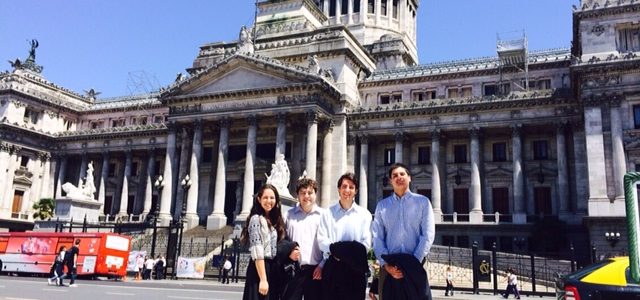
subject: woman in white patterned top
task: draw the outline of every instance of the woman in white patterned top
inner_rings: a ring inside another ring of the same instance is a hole
[[[245,245],[248,243],[251,256],[251,260],[247,269],[246,279],[243,296],[243,300],[258,300],[269,299],[270,291],[278,291],[277,287],[273,286],[274,282],[269,283],[270,273],[277,250],[277,242],[281,240],[285,237],[285,230],[284,223],[281,212],[281,206],[279,196],[276,188],[273,185],[267,184],[261,187],[251,209],[250,214],[245,223],[241,236],[241,240]],[[271,295],[274,300],[276,295]]]

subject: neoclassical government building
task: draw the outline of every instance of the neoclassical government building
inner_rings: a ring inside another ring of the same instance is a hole
[[[429,196],[435,210],[438,244],[467,247],[476,240],[485,249],[496,243],[500,250],[536,249],[539,243],[559,236],[563,245],[587,248],[593,244],[600,253],[623,252],[626,248],[622,175],[640,165],[640,3],[634,1],[583,0],[573,11],[573,37],[571,49],[528,49],[526,37],[496,41],[496,56],[420,65],[417,55],[416,13],[419,0],[258,0],[256,23],[250,28],[241,28],[237,41],[203,44],[185,76],[153,93],[100,100],[94,91],[82,94],[48,82],[36,60],[34,43],[28,57],[0,74],[0,219],[2,227],[14,229],[32,225],[32,204],[44,197],[64,197],[63,182],[82,183],[90,162],[95,170],[96,195],[106,219],[142,219],[157,208],[163,223],[178,217],[184,208],[189,226],[203,225],[214,230],[247,216],[255,190],[264,182],[277,156],[284,155],[290,170],[290,189],[295,195],[295,180],[304,173],[320,182],[319,204],[326,207],[337,201],[336,179],[346,171],[356,172],[360,182],[358,202],[373,211],[377,201],[393,191],[386,176],[387,166],[396,161],[409,165],[413,176],[412,190]],[[613,246],[605,239],[605,232],[621,232],[623,241]],[[180,183],[189,174],[191,188],[183,189]],[[160,175],[163,179],[159,187],[154,184]]]

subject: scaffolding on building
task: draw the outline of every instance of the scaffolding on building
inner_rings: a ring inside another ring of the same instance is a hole
[[[500,34],[497,34],[497,46],[496,48],[498,56],[499,81],[497,89],[499,94],[508,94],[511,90],[511,84],[517,86],[521,91],[529,91],[528,57],[528,44],[526,35],[523,30],[521,36],[514,36],[513,32],[505,34],[501,38]],[[519,72],[523,73],[524,77],[520,82],[512,80],[515,78],[522,78],[519,76],[511,76],[507,81],[504,75],[507,69],[514,69]]]

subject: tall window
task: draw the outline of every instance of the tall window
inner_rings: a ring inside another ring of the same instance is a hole
[[[547,215],[552,215],[551,195],[551,191],[550,187],[534,187],[534,192],[535,214],[538,215],[542,214]]]
[[[205,163],[209,163],[213,161],[213,147],[203,147],[202,156],[202,162]]]
[[[26,123],[37,124],[38,119],[39,117],[39,113],[29,108],[26,108],[24,113],[23,120]]]
[[[381,0],[381,15],[386,16],[387,16],[387,1],[389,0]]]
[[[450,98],[455,98],[459,97],[459,92],[458,88],[448,88],[447,91],[447,97]]]
[[[633,106],[634,120],[634,128],[636,129],[640,129],[640,105],[635,105]]]
[[[381,95],[380,98],[380,104],[389,104],[390,102],[390,95]]]
[[[375,13],[375,0],[368,0],[368,10],[367,8],[368,13],[373,14]]]
[[[494,213],[497,212],[501,214],[509,214],[509,192],[508,188],[504,187],[498,188],[492,188],[493,207]]]
[[[483,95],[485,96],[496,95],[497,93],[497,88],[495,84],[485,84],[483,88]]]
[[[493,161],[496,162],[501,162],[506,161],[506,143],[502,142],[498,143],[494,143],[493,146]]]
[[[464,87],[461,89],[461,93],[460,96],[463,97],[471,97],[472,95],[472,87]]]
[[[330,0],[329,3],[329,16],[332,17],[336,15],[337,0]]]
[[[392,0],[392,16],[394,19],[398,19],[398,0]]]
[[[341,2],[341,14],[344,15],[348,14],[348,2],[351,0],[340,0]]]
[[[636,26],[632,27],[622,28],[618,29],[618,51],[623,52],[633,52],[640,51],[640,27]]]
[[[537,81],[537,89],[542,90],[543,90],[551,89],[551,80],[549,79],[544,79]]]
[[[116,171],[116,164],[114,163],[109,163],[108,176],[109,178],[115,177]]]
[[[454,145],[454,163],[466,163],[467,161],[467,149],[466,145]]]
[[[469,193],[467,188],[460,188],[458,189],[454,189],[454,212],[456,212],[459,214],[468,214],[469,212]]]
[[[355,0],[353,3],[353,12],[356,13],[360,12],[360,2],[359,0]]]
[[[395,149],[389,148],[384,150],[384,164],[386,165],[390,165],[394,163],[395,161]]]
[[[533,141],[533,152],[534,160],[545,160],[549,158],[548,151],[548,144],[546,140],[536,140],[538,141]]]
[[[134,177],[138,177],[139,175],[139,163],[135,161],[133,161],[131,167],[131,176]]]
[[[424,164],[422,165],[429,164],[430,164],[430,147],[426,147],[424,146],[422,147],[418,147],[418,164]]]
[[[29,157],[27,156],[22,156],[21,158],[20,165],[21,167],[26,168],[28,164],[29,160]]]

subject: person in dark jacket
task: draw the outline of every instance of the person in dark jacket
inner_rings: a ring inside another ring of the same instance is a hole
[[[431,300],[431,294],[427,292],[428,281],[426,273],[421,263],[411,254],[398,253],[398,254],[381,255],[386,263],[402,271],[403,277],[399,279],[390,276],[385,280],[382,295],[382,299],[405,300]]]
[[[322,281],[323,291],[322,300],[345,300],[362,299],[366,294],[368,263],[366,257],[367,250],[365,246],[359,242],[353,241],[342,241],[331,244],[330,249],[331,256],[327,260],[323,268]]]

